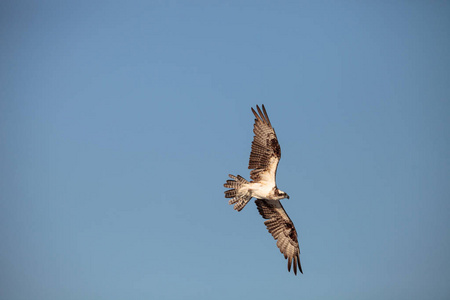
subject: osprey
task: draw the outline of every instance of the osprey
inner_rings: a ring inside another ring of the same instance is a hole
[[[241,211],[252,198],[256,198],[257,209],[263,218],[268,220],[263,223],[276,241],[280,251],[288,261],[288,271],[290,272],[292,264],[296,276],[298,267],[300,272],[303,274],[299,257],[300,253],[296,230],[293,223],[282,206],[280,200],[289,197],[286,193],[278,189],[276,183],[276,171],[281,155],[281,151],[275,131],[271,124],[264,105],[262,105],[262,112],[258,105],[256,106],[258,113],[251,107],[252,111],[256,118],[253,131],[255,135],[252,144],[248,169],[253,169],[250,173],[251,183],[239,175],[236,176],[229,174],[229,177],[233,180],[227,180],[223,187],[232,189],[225,191],[225,198],[232,198],[229,202],[230,206],[234,204],[234,210]]]

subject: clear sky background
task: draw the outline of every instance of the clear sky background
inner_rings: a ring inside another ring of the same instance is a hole
[[[446,1],[272,1],[157,1],[129,2],[2,1],[0,5],[0,141],[0,299],[365,299],[450,299],[450,2]],[[277,175],[278,186],[291,196],[282,202],[299,232],[303,276],[287,272],[286,261],[267,232],[252,200],[242,212],[234,211],[223,194],[228,172],[249,177],[248,163],[254,118],[249,107],[265,104],[281,144],[282,156]]]

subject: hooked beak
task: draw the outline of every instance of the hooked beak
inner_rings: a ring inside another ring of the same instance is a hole
[[[286,195],[286,198],[289,199],[290,199],[289,195]]]

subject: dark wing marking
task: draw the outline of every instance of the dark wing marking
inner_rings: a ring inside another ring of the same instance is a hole
[[[264,223],[269,231],[277,242],[277,245],[281,252],[288,261],[288,270],[289,272],[293,264],[295,276],[297,273],[297,265],[302,274],[302,270],[299,256],[300,252],[297,236],[297,233],[293,223],[287,214],[279,201],[257,199],[255,202],[259,212],[264,219],[268,219]]]
[[[274,186],[276,185],[275,180],[277,167],[281,156],[281,151],[275,131],[271,124],[264,105],[262,105],[262,112],[258,105],[256,106],[258,113],[252,108],[252,111],[256,118],[253,131],[255,135],[252,144],[252,148],[248,168],[253,170],[249,173],[252,180],[261,182],[262,181],[270,182]]]

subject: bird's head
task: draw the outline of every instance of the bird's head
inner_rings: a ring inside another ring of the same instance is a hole
[[[281,199],[287,198],[288,199],[289,199],[289,195],[286,193],[280,190],[279,189],[279,194],[282,198]]]

